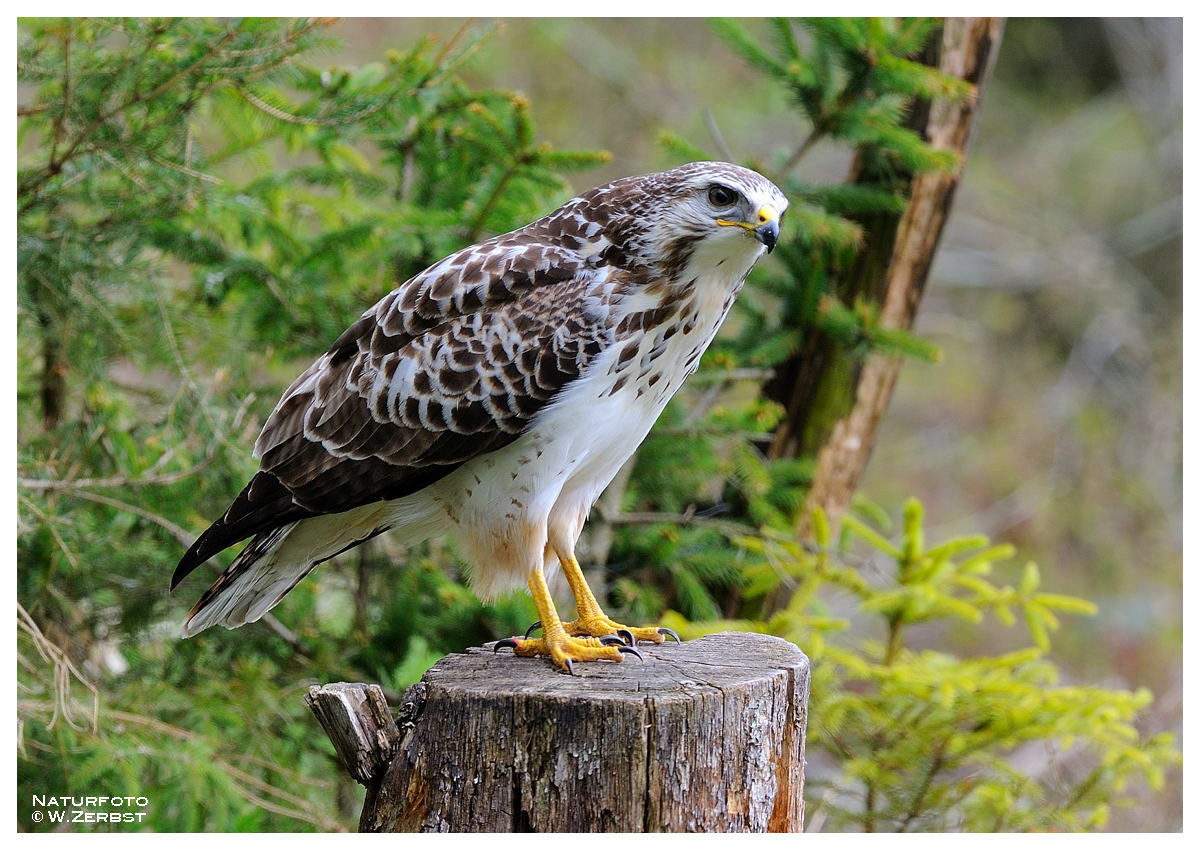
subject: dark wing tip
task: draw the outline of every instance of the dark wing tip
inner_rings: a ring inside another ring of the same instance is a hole
[[[178,586],[194,567],[187,567],[186,569],[182,560],[176,567],[172,575],[169,588],[169,593],[173,593]]]
[[[231,540],[214,548],[214,542],[215,533],[225,529],[223,519],[216,522],[200,535],[179,561],[171,577],[170,589],[172,593],[184,579],[213,555],[237,541]]]
[[[171,576],[171,592],[192,572],[219,552],[258,533],[278,527],[296,519],[315,514],[298,506],[292,501],[291,494],[274,475],[260,471],[251,480],[223,516],[202,533],[182,557]]]

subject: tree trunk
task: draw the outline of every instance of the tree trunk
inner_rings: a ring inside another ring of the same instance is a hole
[[[543,659],[527,659],[479,648],[444,658],[406,693],[400,743],[393,748],[387,735],[375,734],[378,723],[371,714],[365,723],[321,722],[369,790],[359,826],[364,831],[577,832],[624,831],[796,832],[802,830],[804,746],[809,675],[808,659],[793,644],[763,635],[726,632],[676,646],[642,646],[645,661],[577,663],[575,677],[559,672]],[[364,758],[362,741],[383,741],[383,756]],[[366,763],[382,767],[368,776],[359,766]]]
[[[864,362],[817,333],[811,335],[804,349],[778,371],[783,380],[768,388],[768,394],[785,405],[788,414],[776,434],[770,450],[771,457],[816,456],[815,476],[801,520],[800,534],[808,534],[812,508],[820,507],[833,517],[846,510],[873,448],[877,429],[890,401],[901,364],[899,356],[873,354]],[[838,288],[837,296],[849,305],[859,298],[879,307],[879,324],[886,329],[911,329],[961,175],[961,166],[955,173],[929,172],[901,176],[907,184],[908,203],[903,215],[879,215],[862,220],[866,247],[854,269]],[[995,56],[1003,26],[1003,18],[948,18],[926,62],[977,86],[974,95],[963,103],[918,102],[908,122],[934,147],[964,154],[982,90]],[[865,172],[861,155],[852,168],[851,181],[876,181],[879,177]]]

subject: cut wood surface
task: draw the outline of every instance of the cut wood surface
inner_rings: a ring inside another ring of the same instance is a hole
[[[445,657],[405,694],[401,738],[384,773],[366,782],[369,791],[359,827],[365,831],[578,832],[708,831],[729,832],[801,831],[803,814],[804,746],[809,676],[808,659],[796,646],[777,638],[748,633],[721,633],[679,645],[640,646],[645,660],[577,664],[575,677],[559,672],[544,659],[522,658],[487,647]]]
[[[334,745],[341,765],[361,784],[368,785],[381,775],[400,739],[400,731],[388,708],[382,689],[377,685],[365,685],[353,683],[334,683],[323,686],[310,688],[305,700]]]

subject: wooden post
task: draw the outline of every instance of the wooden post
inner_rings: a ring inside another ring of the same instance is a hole
[[[362,831],[479,832],[799,832],[803,824],[804,749],[810,662],[797,647],[778,638],[749,633],[721,633],[682,644],[640,647],[646,660],[577,664],[575,677],[556,671],[545,659],[524,659],[487,647],[445,657],[405,694],[399,743],[390,743],[387,735],[360,734],[378,724],[319,719],[340,753],[361,754],[363,741],[380,740],[381,755],[364,762],[386,767],[354,773],[369,789],[359,826]],[[325,700],[314,687],[309,706],[354,704],[340,696]],[[357,754],[348,763],[363,764]]]

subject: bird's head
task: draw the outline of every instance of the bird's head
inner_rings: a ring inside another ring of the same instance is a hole
[[[765,252],[773,250],[778,239],[781,219],[789,201],[773,183],[755,171],[727,162],[696,162],[658,173],[626,178],[598,188],[580,197],[588,211],[609,222],[606,235],[632,255],[628,258],[632,263],[662,266],[667,272],[685,268],[694,256],[702,256],[717,264],[729,259],[732,266],[746,270]]]
[[[752,240],[772,252],[778,239],[781,217],[788,206],[788,200],[774,184],[755,171],[726,162],[698,162],[658,174],[664,186],[662,215],[668,230],[676,230],[704,241],[713,240],[728,244],[733,251]],[[755,245],[751,250],[761,252]]]

